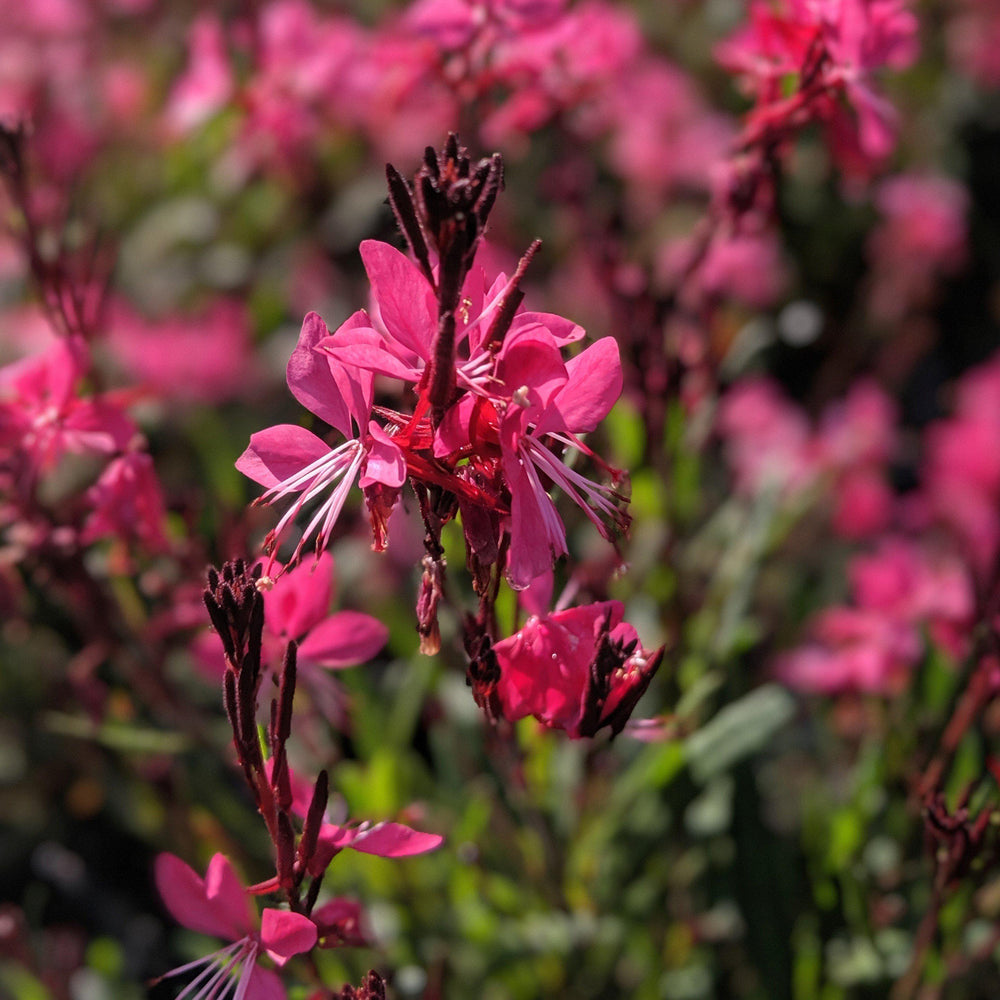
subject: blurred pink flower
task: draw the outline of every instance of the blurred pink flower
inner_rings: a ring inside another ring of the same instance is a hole
[[[218,299],[198,314],[171,315],[159,320],[146,320],[122,301],[115,302],[110,311],[108,341],[116,360],[124,366],[130,375],[166,398],[194,402],[218,403],[251,390],[258,376],[252,350],[249,314],[244,304],[232,299]]]
[[[892,535],[882,540],[874,552],[855,556],[848,569],[854,605],[831,607],[819,613],[809,627],[809,639],[803,646],[779,658],[776,668],[779,678],[800,690],[831,694],[851,689],[889,695],[903,686],[923,652],[922,631],[928,630],[933,640],[956,657],[967,652],[969,629],[975,614],[975,598],[968,570],[954,554],[929,551],[919,542]]]
[[[949,7],[950,18],[946,26],[946,35],[951,70],[970,78],[983,87],[993,89],[1000,86],[1000,4],[995,0],[958,0]]]
[[[967,257],[967,216],[969,197],[965,187],[956,181],[940,175],[901,174],[884,181],[877,190],[875,204],[883,218],[869,236],[867,252],[872,268],[871,310],[883,322],[897,322],[915,308],[925,308],[931,304],[941,279],[959,272]]]
[[[756,0],[750,6],[750,22],[716,48],[716,57],[730,71],[736,74],[756,102],[748,118],[746,142],[766,133],[790,135],[813,120],[824,124],[833,153],[846,171],[865,173],[886,159],[894,144],[895,110],[876,87],[875,74],[885,68],[902,69],[915,59],[917,22],[904,0],[783,0],[777,4]],[[795,80],[798,88],[789,93],[788,79]]]
[[[233,95],[234,89],[233,73],[226,45],[226,36],[222,23],[214,13],[204,12],[193,20],[188,31],[189,58],[188,65],[182,76],[175,82],[168,98],[165,116],[167,127],[173,134],[182,134],[197,128],[223,108]]]
[[[86,347],[76,340],[55,340],[44,352],[0,368],[0,466],[27,467],[33,476],[51,470],[65,453],[113,454],[126,448],[136,431],[132,421],[110,394],[90,397],[78,396],[76,390],[85,370]]]
[[[811,627],[811,639],[805,645],[779,658],[776,664],[778,678],[796,689],[813,693],[832,694],[850,690],[886,694],[896,691],[904,685],[910,670],[920,654],[920,640],[912,627],[891,620],[881,613],[850,607],[834,607],[821,612]]]
[[[287,995],[276,973],[258,966],[258,959],[266,955],[281,967],[294,955],[310,950],[317,943],[317,928],[310,919],[298,913],[269,908],[263,910],[259,929],[246,892],[227,858],[221,854],[213,855],[203,880],[182,860],[170,854],[160,854],[156,861],[155,876],[158,890],[168,910],[179,923],[197,932],[231,941],[229,945],[203,958],[177,968],[165,975],[170,977],[202,968],[183,993],[195,1000],[218,1000],[232,990],[234,998],[241,1000],[280,1000]]]
[[[87,492],[86,498],[92,509],[85,523],[81,538],[85,545],[102,538],[113,538],[126,542],[135,540],[151,553],[163,552],[169,549],[169,541],[165,533],[166,512],[161,487],[150,456],[144,452],[132,450],[111,460],[97,481]]]
[[[717,419],[717,428],[723,439],[727,460],[733,470],[738,489],[754,495],[766,488],[794,494],[814,482],[819,471],[812,443],[809,423],[804,413],[784,397],[775,383],[761,378],[747,378],[732,386],[722,398]]]
[[[712,241],[704,257],[687,280],[681,293],[694,294],[698,297],[729,298],[755,309],[763,309],[774,305],[788,284],[788,273],[776,234],[769,229],[758,233],[719,234]],[[661,280],[671,287],[689,270],[695,248],[693,240],[687,238],[673,241],[664,246],[659,256],[657,269]]]

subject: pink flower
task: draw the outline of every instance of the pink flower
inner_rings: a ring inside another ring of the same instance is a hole
[[[81,539],[84,545],[106,537],[128,540],[135,539],[150,553],[166,551],[170,545],[165,533],[166,514],[160,484],[150,456],[145,452],[129,451],[110,462],[94,485],[87,493],[87,499],[93,508],[85,524]]]
[[[563,610],[544,617],[531,617],[515,635],[492,646],[501,673],[495,689],[505,718],[514,721],[531,715],[548,727],[565,730],[572,738],[592,736],[602,727],[610,726],[613,736],[620,732],[659,665],[663,648],[651,652],[641,648],[635,628],[622,621],[623,607],[617,600]]]
[[[937,175],[902,174],[884,181],[878,188],[875,203],[883,218],[868,239],[867,254],[872,266],[873,283],[871,305],[873,313],[884,322],[897,322],[915,308],[929,308],[943,278],[960,270],[967,257],[967,216],[969,197],[964,186],[946,177]]]
[[[308,430],[296,425],[278,425],[253,434],[246,452],[238,459],[235,467],[267,489],[258,502],[270,503],[294,493],[301,495],[284,515],[268,538],[271,547],[307,502],[323,498],[289,560],[294,564],[307,540],[315,534],[317,551],[325,547],[353,483],[360,478],[361,488],[381,486],[389,491],[393,502],[406,477],[406,464],[402,453],[387,433],[371,419],[373,380],[371,373],[337,362],[315,348],[330,334],[321,318],[315,312],[306,315],[297,345],[287,365],[287,379],[290,390],[305,407],[342,433],[347,441],[333,449]],[[339,328],[338,333],[368,326],[367,314],[358,311]]]
[[[593,430],[610,410],[622,391],[622,375],[617,341],[610,337],[601,339],[564,364],[552,341],[525,337],[505,351],[497,372],[511,396],[499,426],[501,464],[511,496],[509,524],[510,542],[506,578],[514,589],[525,589],[531,581],[551,568],[553,560],[566,553],[565,529],[541,477],[561,488],[583,511],[605,537],[611,537],[605,521],[624,525],[628,522],[613,502],[619,498],[613,489],[591,481],[564,463],[542,441],[547,436],[562,446],[589,452],[576,435]]]
[[[894,140],[895,111],[874,85],[874,73],[885,67],[900,69],[912,62],[916,54],[916,20],[903,0],[786,0],[775,5],[758,0],[750,6],[750,23],[721,44],[715,53],[724,66],[740,76],[745,87],[756,99],[745,137],[749,142],[765,134],[790,135],[813,120],[825,124],[833,151],[845,168],[863,172],[888,157]],[[789,96],[787,80],[797,80],[798,89]],[[845,98],[853,117],[842,107]]]
[[[770,487],[787,494],[800,491],[815,481],[818,471],[811,439],[809,423],[804,413],[784,397],[776,384],[767,379],[745,379],[731,387],[721,401],[718,417],[718,428],[725,445],[727,461],[733,470],[738,488],[752,495]]]
[[[329,613],[334,594],[334,559],[327,551],[313,563],[273,570],[273,585],[263,593],[265,611],[262,661],[277,668],[291,639],[298,643],[297,662],[299,677],[307,686],[317,708],[326,718],[339,724],[346,724],[344,694],[328,673],[365,662],[376,655],[388,640],[388,629],[374,617],[351,610]],[[220,682],[226,666],[221,641],[213,630],[196,641],[194,652],[197,663],[206,677]]]
[[[892,620],[881,612],[845,606],[829,608],[818,616],[811,629],[812,638],[806,645],[779,658],[776,673],[786,683],[802,691],[829,694],[850,690],[887,694],[897,691],[903,686],[921,651],[919,636],[911,625]]]
[[[234,89],[234,80],[222,24],[216,16],[210,13],[202,13],[192,23],[188,33],[188,40],[190,51],[189,64],[183,75],[176,81],[169,97],[166,116],[168,126],[174,133],[183,133],[197,128],[221,109],[231,97]]]
[[[444,838],[440,835],[421,832],[400,823],[383,821],[375,824],[365,821],[351,826],[332,822],[325,822],[321,825],[316,849],[309,861],[308,873],[317,877],[323,875],[334,856],[346,848],[387,858],[400,858],[428,852],[440,846]],[[289,780],[292,793],[291,812],[303,818],[307,816],[312,797],[312,788],[289,768]],[[266,764],[269,776],[273,771],[272,758]]]
[[[216,853],[209,863],[205,878],[201,878],[184,862],[171,854],[162,854],[156,859],[155,876],[158,889],[166,907],[178,922],[194,931],[233,942],[210,955],[166,973],[168,977],[202,968],[182,994],[192,1000],[220,1000],[231,991],[235,1000],[283,1000],[286,994],[276,974],[259,966],[257,961],[265,954],[281,967],[294,955],[310,950],[317,942],[316,925],[302,914],[270,908],[264,908],[259,927],[245,891],[227,858]]]
[[[347,847],[359,852],[387,858],[401,858],[429,852],[440,846],[444,839],[441,835],[420,832],[403,824],[387,821],[374,824],[365,822],[355,827],[347,827],[332,823],[326,823],[321,826],[316,850],[309,864],[310,874],[317,876],[325,871],[333,857]]]
[[[0,369],[0,467],[9,461],[19,467],[26,463],[34,474],[50,471],[65,453],[112,454],[125,448],[135,433],[135,425],[109,395],[86,398],[78,396],[76,390],[85,370],[85,347],[76,341],[58,340],[42,353]]]
[[[115,356],[132,376],[165,397],[179,401],[217,403],[252,391],[256,376],[252,351],[249,314],[245,306],[233,299],[217,299],[209,308],[192,315],[172,315],[159,320],[146,320],[120,301],[111,309],[109,341]]]

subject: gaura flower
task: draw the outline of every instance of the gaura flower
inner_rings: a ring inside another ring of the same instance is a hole
[[[310,411],[341,432],[347,440],[333,449],[313,433],[297,425],[275,425],[251,436],[250,445],[235,464],[240,471],[268,489],[257,502],[271,503],[291,494],[301,494],[268,537],[272,552],[279,536],[307,502],[323,498],[289,561],[296,562],[306,541],[315,534],[317,551],[325,547],[353,483],[360,478],[361,488],[380,488],[380,497],[388,490],[390,510],[406,476],[406,463],[399,448],[379,425],[371,420],[373,381],[372,373],[334,362],[314,348],[330,333],[317,313],[309,313],[305,318],[298,342],[287,366],[287,381],[292,394]],[[359,311],[342,324],[341,330],[368,326],[367,315]]]
[[[550,728],[561,729],[574,738],[594,736],[601,727],[609,726],[614,736],[621,731],[660,663],[663,650],[647,651],[640,646],[636,630],[623,620],[623,606],[617,600],[566,609],[545,617],[531,617],[517,633],[491,647],[501,674],[495,686],[503,716],[512,721],[531,716]]]
[[[179,996],[177,1000],[221,1000],[231,993],[233,1000],[285,1000],[285,991],[276,973],[258,966],[258,960],[265,955],[281,967],[294,955],[310,950],[317,943],[317,931],[314,922],[302,914],[265,907],[258,929],[255,915],[246,893],[227,858],[217,852],[210,861],[204,880],[180,859],[170,854],[161,854],[155,862],[155,880],[164,904],[178,922],[194,931],[232,942],[210,955],[167,972],[166,978],[201,969]]]

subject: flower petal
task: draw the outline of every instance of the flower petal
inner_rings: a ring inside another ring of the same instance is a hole
[[[289,389],[298,401],[313,413],[348,437],[353,437],[351,422],[353,416],[362,426],[369,410],[372,390],[372,374],[333,361],[328,354],[315,350],[320,341],[331,339],[323,319],[316,312],[310,312],[304,319],[298,342],[288,362],[286,373]],[[369,318],[360,311],[351,316],[337,331],[369,326]]]
[[[328,552],[324,552],[315,561],[278,574],[273,588],[265,593],[265,627],[273,635],[290,639],[299,639],[325,619],[329,611],[333,588],[334,560]]]
[[[420,832],[401,824],[390,822],[382,822],[357,834],[347,846],[364,853],[393,858],[409,856],[427,852],[435,849],[443,843],[443,836]]]
[[[315,434],[297,425],[282,424],[267,428],[252,435],[248,447],[235,463],[237,469],[249,478],[269,489],[275,488],[314,462],[330,453],[331,449]],[[310,484],[304,483],[299,489],[305,489]]]
[[[156,858],[154,871],[156,884],[166,908],[179,923],[194,931],[227,940],[236,940],[244,936],[249,918],[247,903],[242,889],[237,879],[236,887],[241,897],[242,914],[238,906],[231,906],[233,899],[227,899],[228,881],[223,874],[221,866],[229,864],[223,855],[217,854],[210,863],[209,872],[214,871],[215,898],[210,900],[208,885],[188,865],[174,855],[165,853]]]
[[[361,243],[360,251],[372,288],[372,297],[387,332],[391,338],[426,360],[430,353],[430,339],[437,326],[433,294],[428,282],[415,265],[402,253],[390,245],[376,240],[366,240]]]
[[[265,908],[262,915],[261,932],[261,942],[267,954],[279,966],[284,965],[292,956],[311,949],[317,942],[317,929],[312,920],[302,914],[271,908]]]
[[[372,485],[377,482],[394,489],[400,487],[406,479],[407,467],[403,454],[399,447],[384,430],[373,421],[368,426],[370,441],[367,454],[367,461],[359,483],[362,489]]]
[[[287,1000],[287,994],[281,981],[277,974],[271,970],[265,969],[255,964],[251,973],[249,983],[244,1000]]]
[[[368,615],[352,611],[341,611],[315,626],[300,644],[298,654],[301,662],[311,662],[330,668],[347,667],[369,660],[380,651],[388,639],[388,628],[376,619]]]
[[[575,433],[592,431],[608,413],[621,394],[623,383],[618,344],[614,337],[605,337],[592,344],[580,354],[569,360],[566,365],[568,380],[561,388],[547,411],[538,422],[536,437],[546,432],[568,430]]]
[[[207,899],[219,915],[228,921],[237,932],[233,937],[239,937],[253,932],[255,928],[255,913],[251,906],[245,890],[229,859],[221,853],[216,853],[210,861],[206,873],[205,882]]]

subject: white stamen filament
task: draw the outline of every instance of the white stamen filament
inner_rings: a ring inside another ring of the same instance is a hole
[[[248,990],[258,951],[258,942],[248,936],[204,957],[169,971],[164,978],[172,977],[203,966],[202,970],[182,991],[175,1000],[221,1000],[233,989],[233,1000],[243,1000]],[[238,979],[233,975],[239,970]]]
[[[562,461],[531,435],[525,435],[520,442],[532,462],[548,475],[587,515],[605,538],[609,537],[608,528],[594,510],[594,506],[603,515],[614,521],[619,517],[619,511],[607,496],[611,492],[607,487],[589,480],[564,464]],[[580,495],[582,491],[587,499]]]
[[[274,530],[274,536],[278,537],[308,502],[319,497],[333,484],[339,483],[328,498],[315,513],[296,548],[292,561],[297,559],[305,543],[321,523],[318,540],[323,547],[344,505],[347,496],[357,476],[366,453],[360,441],[351,440],[318,459],[263,494],[261,499],[269,504],[293,492],[301,491],[301,496],[280,519]]]

